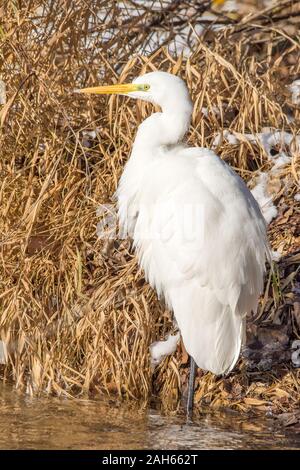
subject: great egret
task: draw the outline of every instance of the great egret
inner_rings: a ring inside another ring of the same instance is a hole
[[[246,313],[256,310],[259,296],[262,290],[266,258],[269,252],[265,222],[256,201],[241,178],[211,150],[204,148],[189,148],[181,142],[189,127],[193,108],[186,83],[175,75],[159,71],[140,76],[131,83],[80,89],[84,93],[107,94],[120,94],[147,101],[160,106],[163,111],[151,115],[139,125],[130,158],[121,177],[117,191],[119,219],[124,230],[132,236],[140,265],[144,270],[146,278],[173,311],[181,333],[185,347],[191,358],[188,400],[188,410],[192,410],[194,383],[195,365],[218,375],[230,372],[238,359],[245,331]]]

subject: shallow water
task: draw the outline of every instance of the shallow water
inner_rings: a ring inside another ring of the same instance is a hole
[[[131,409],[125,405],[116,404],[108,400],[76,400],[52,398],[32,398],[19,393],[9,386],[0,384],[0,410],[1,422],[0,449],[171,449],[290,449],[300,449],[300,435],[287,435],[276,427],[273,420],[257,420],[230,413],[214,414],[203,414],[187,424],[184,416],[163,416],[156,410],[139,411]]]

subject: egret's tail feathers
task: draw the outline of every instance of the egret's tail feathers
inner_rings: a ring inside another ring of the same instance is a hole
[[[225,374],[230,372],[233,368],[238,360],[242,344],[243,344],[245,333],[245,324],[246,320],[239,313],[233,312],[232,312],[229,307],[223,309],[222,315],[223,317],[222,322],[218,327],[218,332],[219,338],[216,347],[216,357],[215,361],[219,364],[213,372],[217,374]]]
[[[234,366],[238,359],[244,337],[245,323],[245,318],[237,312],[233,312],[229,306],[222,305],[211,292],[204,291],[201,288],[202,292],[195,296],[195,291],[188,296],[178,292],[173,294],[172,302],[176,319],[180,328],[184,344],[186,349],[201,369],[210,371],[218,375],[228,373]],[[190,307],[189,311],[182,301],[183,298],[190,300],[189,305]]]

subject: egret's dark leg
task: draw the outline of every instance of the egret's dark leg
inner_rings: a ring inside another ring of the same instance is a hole
[[[190,367],[189,380],[188,387],[187,408],[187,416],[190,417],[192,416],[193,410],[194,390],[195,376],[196,368],[196,364],[193,358],[190,355]]]

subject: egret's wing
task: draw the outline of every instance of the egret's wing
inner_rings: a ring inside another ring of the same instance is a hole
[[[151,176],[144,182],[134,234],[134,239],[141,264],[150,283],[165,296],[179,324],[187,350],[192,354],[199,366],[219,373],[231,368],[238,357],[243,331],[243,316],[256,307],[258,297],[262,289],[265,258],[267,247],[264,220],[255,200],[241,179],[212,152],[205,149],[181,149],[166,156],[153,166]]]

